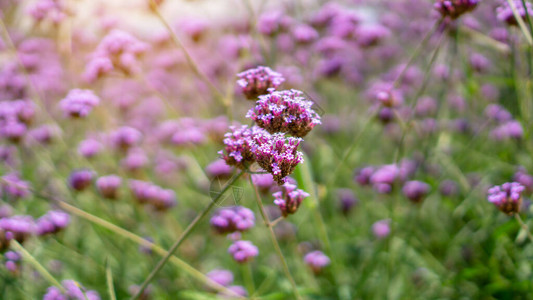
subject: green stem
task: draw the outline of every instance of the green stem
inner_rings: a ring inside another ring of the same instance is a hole
[[[232,177],[226,184],[219,194],[211,202],[190,224],[181,235],[178,239],[172,246],[168,252],[158,263],[141,285],[139,289],[135,295],[130,299],[133,300],[138,299],[148,285],[167,262],[174,253],[182,243],[190,234],[192,231],[199,223],[216,205],[222,196],[230,187],[235,181],[242,176],[244,172],[240,170],[240,172]]]
[[[255,292],[255,287],[252,272],[251,265],[248,263],[241,265],[242,272],[245,285],[249,295],[253,295]]]
[[[282,252],[270,222],[269,221],[260,196],[259,192],[257,188],[253,183],[253,182],[250,176],[250,183],[254,190],[255,191],[256,201],[259,207],[260,213],[265,225],[269,231],[271,240],[274,247],[282,264],[284,272],[290,283],[292,287],[294,295],[297,299],[302,299],[299,293],[295,282],[292,276],[287,263]]]
[[[520,213],[515,213],[514,216],[515,218],[523,229],[527,234],[528,238],[533,242],[533,236],[530,231],[528,225],[524,223],[519,214]]]

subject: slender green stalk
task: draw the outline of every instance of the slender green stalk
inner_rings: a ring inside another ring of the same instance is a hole
[[[257,188],[253,183],[253,182],[250,176],[250,183],[254,190],[255,191],[256,201],[259,207],[260,213],[265,225],[269,231],[271,240],[274,247],[282,264],[284,272],[290,283],[292,287],[294,295],[297,299],[302,299],[299,293],[295,282],[292,276],[287,263],[277,240],[271,224],[268,218],[261,199],[259,192]]]
[[[65,290],[63,286],[44,268],[26,249],[19,243],[15,240],[11,240],[11,246],[16,250],[21,253],[26,260],[32,264],[35,269],[48,281],[53,285],[57,287],[63,292],[65,292]]]
[[[533,242],[533,236],[528,226],[523,221],[519,214],[520,213],[515,213],[514,216],[515,218],[523,229],[527,234],[528,238]]]
[[[247,264],[242,264],[241,266],[244,282],[249,295],[253,295],[255,292],[255,287],[252,272],[251,266],[248,262]]]
[[[172,246],[166,255],[161,259],[142,284],[137,292],[131,299],[132,300],[138,299],[141,295],[144,290],[166,263],[183,242],[190,234],[192,231],[207,214],[215,207],[222,196],[230,187],[232,184],[244,174],[244,171],[240,171],[239,173],[235,175],[229,180],[221,191],[211,202],[190,224],[181,235],[178,239]]]
[[[115,300],[117,299],[116,296],[113,283],[112,271],[109,265],[110,264],[107,264],[106,271],[106,281],[108,290],[109,298],[111,300]]]

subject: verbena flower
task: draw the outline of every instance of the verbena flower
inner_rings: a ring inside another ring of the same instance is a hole
[[[250,100],[256,100],[258,96],[266,94],[269,92],[269,89],[277,89],[285,80],[281,74],[274,71],[268,67],[260,66],[259,67],[247,70],[236,75],[238,78],[237,83],[240,87],[243,94]]]
[[[246,125],[241,126],[231,126],[230,128],[231,132],[226,133],[224,139],[225,149],[219,152],[219,153],[228,166],[234,166],[240,169],[246,169],[257,160],[252,150],[252,146],[254,142],[254,138],[258,135],[269,135],[264,130],[256,126],[250,127]]]
[[[65,290],[64,294],[59,288],[53,286],[48,288],[46,293],[43,297],[43,300],[99,300],[101,299],[99,295],[96,291],[92,290],[87,290],[77,282],[73,280],[65,280],[61,282]]]
[[[285,178],[293,172],[298,163],[300,163],[304,161],[302,153],[296,150],[302,140],[301,138],[287,137],[283,134],[279,133],[271,135],[266,132],[253,136],[252,151],[255,155],[255,159],[261,168],[272,174],[274,180],[280,185],[285,182]]]
[[[90,186],[95,175],[95,172],[91,170],[87,169],[80,169],[72,171],[68,179],[68,183],[71,188],[77,191],[82,191],[89,187]]]
[[[329,257],[324,254],[323,252],[317,250],[309,253],[305,255],[304,260],[307,265],[312,269],[315,274],[318,274],[325,267],[329,265],[331,261]]]
[[[455,19],[468,12],[472,11],[476,7],[480,0],[437,0],[433,7],[444,17],[449,17]]]
[[[223,234],[227,233],[231,233],[236,231],[243,232],[249,229],[255,225],[255,217],[253,211],[247,208],[240,206],[230,207],[222,208],[216,212],[212,217],[210,221],[211,226],[219,233]]]
[[[258,255],[259,251],[257,247],[250,241],[243,240],[239,240],[234,242],[228,249],[228,251],[238,263],[245,263],[249,261]]]
[[[13,251],[9,251],[4,254],[5,262],[4,264],[7,270],[11,272],[13,274],[19,274],[20,270],[22,256],[17,252]]]
[[[502,1],[501,5],[496,8],[496,13],[498,20],[506,23],[512,26],[518,26],[518,23],[514,15],[511,7],[507,1]],[[523,4],[522,0],[512,0],[515,6],[519,16],[521,18],[525,21],[527,21],[527,16],[533,17],[533,7],[530,2],[525,1],[525,7]]]
[[[286,217],[290,214],[294,214],[298,209],[304,199],[310,195],[304,191],[300,189],[296,189],[297,186],[288,182],[282,185],[282,190],[275,193],[273,195],[275,198],[274,203],[278,206],[281,211],[283,217]]]
[[[24,242],[29,236],[35,233],[36,229],[35,221],[32,216],[24,215],[17,215],[9,217],[0,219],[0,234],[2,231],[5,235],[5,238],[8,240],[14,239],[20,243]]]
[[[351,189],[343,188],[341,189],[337,189],[337,195],[339,199],[340,208],[343,214],[346,215],[353,209],[353,207],[357,205],[359,201]]]
[[[372,231],[375,236],[380,239],[382,239],[386,237],[390,234],[390,220],[388,219],[384,219],[386,220],[382,220],[375,222],[372,226]]]
[[[101,143],[94,139],[87,139],[82,141],[81,141],[78,147],[78,153],[84,157],[87,158],[92,158],[103,150],[103,146]]]
[[[525,189],[524,186],[516,182],[508,182],[498,186],[494,186],[488,190],[487,200],[497,206],[499,210],[509,215],[519,212],[522,201],[522,193]]]
[[[66,213],[62,211],[57,210],[53,210],[48,212],[36,221],[36,230],[37,234],[41,236],[55,233],[67,227],[70,222],[70,216]]]
[[[94,94],[94,92],[90,90],[74,89],[69,92],[65,98],[60,101],[60,106],[63,111],[65,115],[74,118],[83,118],[87,116],[92,110],[96,106],[100,103],[100,98]]]
[[[220,285],[227,287],[228,286],[233,282],[234,278],[233,274],[231,271],[222,269],[215,269],[206,274],[207,277],[211,280],[219,284]]]
[[[402,189],[403,194],[410,200],[415,203],[419,203],[422,201],[429,191],[430,187],[429,185],[423,182],[419,181],[409,181],[404,184],[404,185]]]
[[[275,91],[269,94],[260,96],[254,108],[250,109],[246,116],[255,121],[257,125],[272,134],[277,133],[288,133],[296,137],[303,137],[309,133],[317,124],[321,124],[321,118],[312,108],[313,102],[306,99],[301,91],[294,90]]]
[[[174,191],[168,189],[164,189],[152,183],[138,180],[130,180],[129,185],[131,191],[136,201],[141,204],[149,204],[159,211],[164,211],[169,209],[173,207],[177,204],[176,196]]]
[[[124,151],[129,149],[140,144],[143,136],[141,132],[133,127],[124,126],[111,133],[110,138],[111,138],[111,142],[115,148]]]
[[[18,174],[14,173],[10,173],[1,177],[0,182],[0,196],[5,197],[8,199],[16,200],[28,197],[30,195],[30,191],[31,187],[29,182],[21,179]]]
[[[106,175],[108,176],[103,176],[98,178],[96,181],[96,187],[101,196],[107,199],[117,199],[118,195],[118,191],[122,182],[122,178],[116,175]]]

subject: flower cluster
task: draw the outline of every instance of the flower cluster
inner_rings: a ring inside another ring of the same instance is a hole
[[[259,100],[256,103],[255,107],[249,110],[246,116],[255,121],[257,125],[272,134],[281,132],[284,133],[286,132],[296,137],[303,137],[309,133],[316,125],[321,123],[321,118],[312,108],[313,102],[305,99],[302,92],[294,89],[293,90],[275,91],[269,94],[259,96]]]
[[[71,188],[77,191],[82,191],[89,187],[91,185],[93,178],[94,180],[95,173],[94,171],[87,169],[80,169],[72,171],[68,179],[68,183]]]
[[[253,136],[252,150],[255,154],[255,158],[260,167],[272,174],[274,180],[280,185],[284,183],[287,176],[293,172],[298,163],[303,162],[303,154],[297,150],[302,138],[286,137],[283,133],[278,133],[271,135],[266,132]]]
[[[138,180],[130,180],[129,186],[134,198],[138,203],[143,204],[149,204],[159,211],[164,211],[169,209],[173,207],[177,204],[176,197],[174,191],[168,189],[164,189],[152,183]]]
[[[4,237],[0,236],[0,240],[5,238],[5,240],[0,243],[2,247],[5,245],[9,244],[9,240],[14,239],[20,243],[24,242],[27,238],[36,232],[36,225],[34,220],[31,216],[25,215],[17,215],[9,217],[0,218],[0,234]]]
[[[410,200],[415,203],[420,203],[428,193],[430,189],[430,186],[426,183],[419,181],[409,181],[404,184],[404,185],[402,189],[403,194]]]
[[[506,23],[512,26],[518,26],[518,23],[514,15],[511,7],[507,1],[502,1],[501,6],[497,7],[496,10],[497,18],[501,21]],[[522,0],[512,0],[517,11],[519,16],[524,20],[526,20],[527,16],[533,16],[533,6],[528,2],[524,1],[525,5],[524,7]]]
[[[257,160],[252,149],[252,145],[254,140],[257,135],[269,135],[264,130],[256,126],[248,127],[246,124],[241,126],[231,126],[230,128],[231,132],[226,133],[224,141],[225,149],[218,152],[229,166],[234,166],[241,169],[245,169]]]
[[[59,288],[53,286],[48,288],[46,293],[43,297],[43,300],[97,300],[101,299],[99,295],[96,291],[92,290],[87,290],[75,281],[71,280],[62,280],[62,285],[65,290],[64,294]]]
[[[499,210],[509,215],[519,212],[522,200],[522,193],[526,188],[520,184],[516,182],[508,182],[499,186],[495,186],[489,189],[488,192],[487,200],[497,206]]]
[[[65,228],[70,222],[70,216],[66,213],[62,211],[56,210],[51,210],[41,217],[36,221],[36,233],[41,236],[56,233],[61,230]]]
[[[4,101],[0,102],[0,136],[11,142],[16,143],[20,141],[27,132],[29,125],[33,122],[35,114],[35,105],[30,100],[14,100],[12,101]]]
[[[433,7],[444,17],[449,17],[455,19],[468,12],[472,11],[476,7],[480,0],[437,0]]]
[[[319,274],[322,269],[330,264],[330,258],[323,253],[323,252],[317,250],[306,254],[304,258],[305,263],[310,267],[315,274]]]
[[[255,100],[258,96],[266,94],[269,92],[269,89],[276,89],[285,81],[284,77],[280,74],[270,69],[269,67],[259,66],[259,67],[247,70],[238,74],[237,73],[238,78],[237,83],[241,88],[242,93],[250,100]]]
[[[214,214],[210,221],[211,226],[219,233],[223,234],[228,233],[232,233],[237,231],[242,232],[247,230],[254,226],[255,222],[255,217],[253,211],[247,208],[240,206],[235,206],[233,207],[226,207],[219,210]]]
[[[390,219],[386,219],[384,220],[380,220],[376,222],[372,225],[372,231],[375,237],[379,238],[377,239],[382,239],[386,237],[390,234],[391,229],[390,228]]]
[[[111,143],[117,150],[125,151],[133,147],[138,145],[142,140],[143,136],[141,132],[135,128],[127,126],[124,126],[119,128],[110,134]]]
[[[238,240],[233,243],[228,249],[228,251],[238,263],[245,263],[251,260],[251,259],[259,254],[258,248],[250,241],[242,240]]]
[[[100,103],[99,97],[94,94],[91,90],[74,89],[69,92],[65,98],[60,101],[60,106],[63,111],[65,115],[74,118],[84,118],[90,113],[92,109]]]
[[[0,197],[5,197],[5,199],[17,200],[23,198],[30,196],[30,183],[27,181],[21,179],[18,174],[14,173],[10,173],[5,175],[0,178]]]
[[[275,193],[273,195],[275,198],[274,203],[278,206],[281,211],[283,217],[287,217],[289,214],[293,214],[297,211],[303,200],[305,198],[309,196],[309,194],[300,189],[296,189],[297,186],[288,182],[282,185],[282,190]]]
[[[121,177],[114,175],[110,175],[106,176],[99,177],[96,181],[96,187],[98,191],[103,198],[114,200],[118,198],[118,190],[122,183]]]
[[[4,264],[7,270],[14,274],[16,274],[20,272],[20,265],[22,257],[18,252],[13,251],[9,251],[4,254],[5,262]]]
[[[62,21],[67,17],[67,11],[65,3],[61,0],[39,0],[41,1],[36,1],[33,5],[29,7],[28,12],[31,16],[36,22],[41,22],[48,19],[54,24],[58,24]]]

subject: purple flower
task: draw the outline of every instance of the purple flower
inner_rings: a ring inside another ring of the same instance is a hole
[[[48,212],[37,220],[36,224],[37,230],[37,234],[41,236],[55,233],[65,228],[70,222],[70,216],[66,213],[62,211],[57,210],[53,210]]]
[[[233,207],[229,207],[223,208],[217,211],[212,217],[210,221],[211,226],[220,234],[232,233],[236,231],[243,232],[249,229],[255,225],[255,218],[254,214],[250,209],[240,206],[235,206]]]
[[[97,154],[102,151],[103,147],[103,145],[99,142],[94,139],[88,139],[81,141],[78,147],[78,153],[84,157],[87,158],[91,158],[95,156]]]
[[[19,273],[20,269],[20,262],[22,258],[22,256],[17,252],[13,251],[9,251],[4,254],[4,258],[6,259],[5,264],[6,269],[12,273],[16,274]]]
[[[245,263],[249,261],[254,257],[256,257],[259,253],[258,249],[252,242],[244,240],[240,240],[234,242],[228,249],[228,251],[238,263]]]
[[[141,132],[134,128],[125,126],[121,127],[112,133],[110,137],[112,143],[115,148],[125,151],[137,145],[141,142],[143,136]]]
[[[241,286],[235,285],[231,286],[228,286],[227,289],[234,293],[233,294],[227,293],[229,292],[223,291],[217,294],[221,299],[231,299],[234,295],[232,294],[240,295],[238,296],[246,297],[249,295],[248,294],[245,288]]]
[[[253,184],[263,193],[267,193],[270,189],[276,185],[277,186],[271,174],[253,174],[252,177]]]
[[[269,92],[269,89],[276,89],[285,81],[284,77],[280,74],[270,69],[269,67],[259,66],[259,67],[247,70],[236,75],[238,78],[237,83],[240,87],[243,94],[250,100],[256,100],[258,96],[266,94]]]
[[[285,182],[285,178],[293,172],[298,163],[303,162],[303,154],[296,150],[303,139],[291,137],[286,138],[284,134],[279,133],[271,135],[266,132],[253,136],[252,151],[255,155],[255,158],[260,167],[272,174],[274,180],[280,185]]]
[[[330,258],[327,256],[322,252],[317,250],[306,254],[304,258],[305,263],[312,269],[315,274],[319,274],[322,269],[330,264]]]
[[[230,178],[232,173],[233,173],[233,168],[227,164],[225,160],[221,159],[217,159],[211,163],[207,166],[206,166],[205,170],[208,176],[208,177],[213,178]]]
[[[92,109],[100,103],[99,97],[95,95],[93,91],[90,90],[74,89],[69,92],[65,98],[60,101],[60,106],[63,111],[65,115],[74,118],[84,118],[90,113]]]
[[[457,194],[458,192],[458,186],[456,182],[452,180],[445,180],[440,184],[439,189],[440,193],[445,196],[452,196]]]
[[[36,228],[34,219],[30,216],[24,215],[16,215],[14,216],[0,219],[0,233],[3,232],[5,233],[5,237],[7,240],[14,239],[21,243],[25,240],[31,235],[35,233]]]
[[[266,12],[260,15],[257,24],[259,33],[269,36],[273,36],[283,30],[287,29],[292,21],[291,18],[280,11],[269,11],[271,12]]]
[[[152,183],[138,180],[130,180],[130,189],[135,199],[141,204],[149,204],[153,206],[156,210],[160,211],[164,211],[171,208],[177,204],[176,197],[174,191],[162,188]]]
[[[385,220],[381,220],[376,222],[372,225],[372,231],[375,236],[379,239],[382,239],[386,237],[390,234],[390,220],[386,219]]]
[[[513,178],[513,180],[519,183],[525,187],[528,193],[529,193],[533,192],[533,176],[527,173],[525,169],[521,167],[515,174]]]
[[[496,12],[498,20],[506,23],[511,26],[518,26],[518,23],[514,15],[511,7],[507,1],[502,1],[501,6],[496,8]],[[525,2],[525,6],[523,5],[522,0],[512,0],[517,11],[519,16],[525,21],[527,20],[527,15],[533,16],[533,7],[530,2]]]
[[[523,136],[523,128],[520,122],[515,120],[514,120],[504,123],[493,129],[490,133],[490,137],[496,140],[503,140],[512,138],[515,139],[521,139]]]
[[[275,198],[274,202],[280,209],[283,217],[287,217],[290,214],[294,214],[298,209],[303,199],[309,196],[309,194],[300,189],[296,189],[297,186],[288,182],[282,185],[282,190],[275,193],[273,195]]]
[[[345,188],[336,190],[339,199],[341,211],[346,216],[359,201],[351,189],[348,189]]]
[[[379,25],[365,25],[357,27],[355,36],[358,44],[362,47],[369,47],[377,45],[385,38],[389,36],[391,32],[387,28],[383,26],[378,24]]]
[[[89,187],[93,179],[95,174],[96,173],[91,170],[87,169],[78,169],[80,170],[76,170],[72,171],[68,179],[68,183],[71,188],[77,191],[82,191]]]
[[[118,195],[118,189],[119,189],[122,182],[122,178],[116,175],[107,175],[109,176],[105,176],[99,177],[96,181],[96,187],[101,196],[107,199],[117,199]]]
[[[516,182],[510,182],[502,184],[501,186],[494,186],[488,190],[487,200],[497,206],[499,210],[509,215],[519,212],[522,199],[522,193],[525,189],[524,186]]]
[[[370,185],[371,181],[370,182],[371,177],[375,170],[374,167],[368,166],[369,167],[364,167],[360,169],[356,170],[356,174],[354,178],[354,180],[358,183],[363,186]]]
[[[221,285],[226,287],[232,283],[234,279],[233,274],[231,271],[222,269],[215,269],[206,274],[207,277],[211,280]]]
[[[319,34],[318,33],[314,28],[310,26],[305,24],[302,24],[297,26],[292,30],[292,34],[295,40],[299,43],[303,44],[307,44],[313,42],[319,38]]]
[[[382,166],[378,169],[371,175],[370,180],[375,190],[380,193],[390,193],[392,190],[392,186],[396,180],[399,174],[399,169],[396,165],[392,164],[390,165],[386,165]]]
[[[499,123],[503,123],[512,120],[512,116],[511,113],[501,106],[496,104],[491,104],[486,107],[484,112],[485,114],[489,119],[497,121]]]
[[[9,199],[17,200],[19,199],[28,197],[31,193],[30,191],[31,187],[29,182],[21,179],[18,174],[14,173],[10,173],[1,177],[0,182],[0,196],[3,196]]]
[[[321,124],[320,116],[312,109],[313,102],[305,99],[302,92],[297,90],[286,90],[284,91],[275,91],[270,94],[259,96],[259,100],[256,103],[255,107],[249,110],[246,116],[255,121],[257,125],[272,134],[277,133],[283,133],[287,132],[293,136],[298,137],[302,137],[308,134],[317,124]]]
[[[91,290],[87,290],[78,283],[72,280],[65,280],[61,282],[65,290],[64,295],[59,288],[55,287],[49,287],[46,294],[43,296],[43,300],[100,300],[99,294],[95,291]]]
[[[228,166],[234,166],[240,169],[246,169],[257,160],[252,149],[254,137],[258,135],[269,135],[264,130],[256,126],[249,128],[246,124],[241,126],[231,126],[230,128],[231,132],[226,133],[224,141],[225,147],[224,151],[218,151]]]
[[[449,17],[455,19],[464,14],[471,11],[476,7],[480,0],[437,0],[433,7],[444,17]]]
[[[428,193],[430,188],[429,185],[423,182],[419,181],[409,181],[404,184],[404,185],[402,189],[403,194],[410,200],[415,203],[420,203],[427,194]]]
[[[473,53],[470,57],[470,65],[474,71],[481,73],[484,73],[490,68],[491,64],[490,60],[484,56],[478,53]]]

